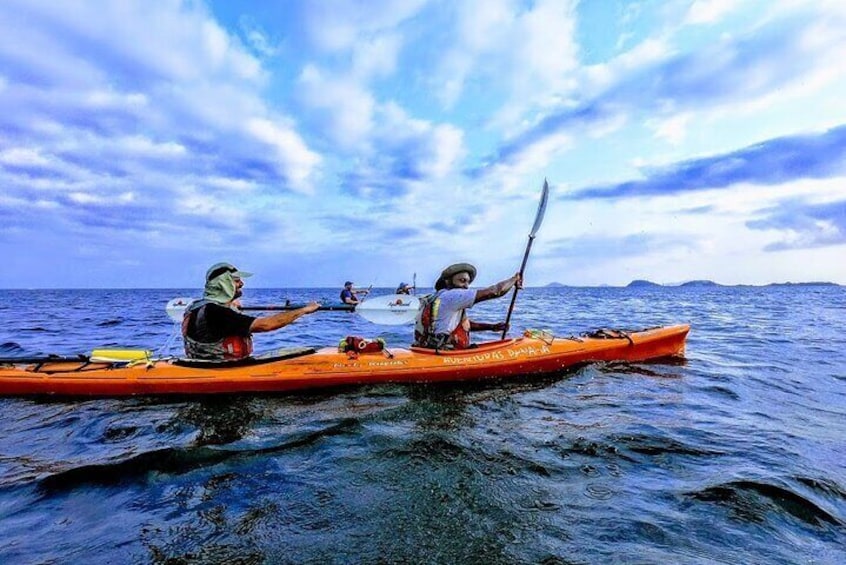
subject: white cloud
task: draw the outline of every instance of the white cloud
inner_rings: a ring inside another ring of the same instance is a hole
[[[0,163],[8,165],[46,165],[50,161],[46,158],[37,150],[29,148],[12,148],[0,153]]]
[[[253,18],[246,16],[242,16],[239,20],[241,30],[249,46],[262,57],[272,57],[280,53],[282,47],[275,45],[263,28]]]
[[[310,2],[305,5],[304,21],[309,35],[317,48],[329,52],[338,52],[350,50],[361,40],[374,36],[385,30],[391,30],[406,20],[412,17],[425,5],[427,0],[325,0],[320,2]]]
[[[578,68],[577,47],[575,40],[575,2],[538,1],[528,9],[521,3],[511,0],[481,1],[483,0],[461,2],[457,6],[454,43],[445,50],[438,70],[431,83],[437,85],[439,99],[446,108],[452,107],[464,93],[466,83],[472,79],[479,79],[497,86],[510,101],[494,121],[507,123],[518,120],[530,109],[543,101],[550,89],[567,92],[577,86],[570,74]]]
[[[738,3],[731,0],[695,0],[690,6],[683,22],[689,25],[708,24],[712,24],[723,18],[737,7]]]
[[[565,133],[559,133],[553,135],[549,135],[535,143],[528,145],[518,153],[509,157],[507,161],[501,161],[490,166],[485,171],[484,178],[500,187],[499,190],[504,194],[523,193],[526,189],[526,178],[536,178],[540,172],[548,170],[558,155],[574,147],[574,141],[570,135]]]
[[[321,127],[322,132],[334,142],[340,144],[343,149],[350,150],[365,142],[373,127],[373,117],[375,102],[371,94],[358,82],[345,77],[330,76],[313,66],[306,66],[299,78],[299,98],[304,106],[315,113],[314,119]]]
[[[136,135],[114,140],[117,149],[122,154],[127,155],[150,156],[161,158],[181,158],[187,155],[186,149],[182,144],[175,142],[171,142],[157,143],[145,137]]]
[[[321,161],[291,124],[262,98],[266,75],[259,61],[211,17],[202,4],[175,2],[149,4],[144,2],[86,2],[73,5],[48,2],[11,2],[0,5],[0,21],[9,33],[0,37],[0,51],[6,55],[3,71],[9,86],[0,92],[0,104],[13,104],[17,109],[1,118],[21,131],[20,142],[41,145],[37,150],[41,155],[62,155],[48,162],[65,174],[102,176],[103,170],[123,169],[120,174],[146,175],[145,168],[169,161],[167,172],[171,178],[192,177],[196,163],[206,163],[212,172],[234,160],[268,161],[268,168],[290,183],[288,188],[308,192],[308,180]],[[72,154],[78,155],[71,166],[67,161]],[[156,30],[155,41],[150,41],[152,28]],[[160,187],[164,198],[169,189]]]
[[[351,74],[361,80],[367,80],[372,77],[385,76],[392,74],[396,69],[398,53],[402,42],[401,38],[395,34],[383,34],[377,37],[359,42],[352,50],[352,65]]]
[[[432,158],[426,169],[430,176],[437,178],[442,178],[455,171],[456,166],[459,162],[464,153],[463,136],[463,132],[454,126],[444,124],[434,128],[431,139],[432,153]]]
[[[204,186],[213,187],[218,190],[227,191],[233,191],[243,193],[247,193],[256,190],[256,184],[252,182],[239,178],[219,177],[212,177],[203,178]]]
[[[72,201],[79,204],[99,204],[104,202],[104,199],[98,196],[87,193],[77,192],[72,192],[68,194],[68,198]]]
[[[690,113],[683,113],[674,115],[665,119],[648,120],[646,125],[653,129],[657,138],[663,139],[673,144],[678,144],[682,142],[687,135],[687,130],[692,117]]]
[[[667,59],[675,53],[671,45],[663,38],[648,38],[631,49],[622,53],[605,63],[585,67],[581,70],[583,77],[580,86],[580,98],[590,98],[596,96],[627,78],[632,74],[655,65]]]
[[[312,192],[306,181],[320,161],[319,155],[311,151],[297,134],[292,129],[265,119],[249,119],[246,125],[247,131],[258,139],[274,148],[281,165],[282,173],[287,175],[293,186],[305,192]]]
[[[390,103],[381,108],[379,132],[377,134],[380,146],[393,148],[391,152],[398,154],[420,175],[427,181],[443,178],[456,172],[456,167],[465,153],[462,131],[450,124],[434,125],[430,122],[412,119],[397,105]]]

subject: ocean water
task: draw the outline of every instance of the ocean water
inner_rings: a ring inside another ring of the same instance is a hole
[[[602,327],[631,328],[690,322],[686,360],[672,363],[597,364],[547,377],[482,384],[377,386],[289,395],[107,399],[0,398],[0,563],[675,563],[846,563],[846,288],[829,286],[775,286],[771,287],[551,288],[522,290],[512,321],[513,334],[525,328],[546,328],[563,337]],[[7,291],[0,307],[0,357],[87,353],[98,347],[144,347],[165,352],[174,330],[163,308],[168,299],[193,293],[183,290],[119,290]],[[347,335],[382,336],[392,345],[408,344],[412,327],[375,326],[348,312],[320,312],[276,333],[255,336],[258,351],[288,345],[330,345]],[[247,289],[245,304],[335,299],[335,289]],[[472,312],[479,321],[503,319],[508,300],[479,304]]]

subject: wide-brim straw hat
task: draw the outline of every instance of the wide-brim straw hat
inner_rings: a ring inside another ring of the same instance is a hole
[[[435,290],[441,290],[446,288],[446,282],[458,273],[465,272],[469,274],[471,284],[476,277],[477,271],[473,264],[465,263],[458,263],[451,265],[443,270],[435,285]]]

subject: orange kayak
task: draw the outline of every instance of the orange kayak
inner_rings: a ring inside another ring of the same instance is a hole
[[[45,395],[79,396],[182,395],[234,393],[286,392],[337,386],[388,383],[428,383],[491,379],[529,375],[552,374],[572,366],[601,361],[643,361],[683,356],[689,325],[676,325],[636,331],[601,331],[577,337],[555,337],[538,332],[526,332],[526,336],[485,343],[467,350],[438,352],[417,348],[387,348],[372,353],[340,352],[337,347],[317,349],[303,348],[278,351],[273,354],[229,363],[213,363],[173,359],[152,359],[147,351],[137,355],[93,355],[89,357],[0,360],[0,396]]]

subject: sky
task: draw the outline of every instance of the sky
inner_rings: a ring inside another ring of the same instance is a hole
[[[666,284],[705,279],[724,284],[824,281],[846,284],[846,3],[836,0],[319,0],[159,0],[2,0],[0,15],[0,288],[200,288],[208,266],[223,260],[255,273],[248,284],[268,288],[365,286],[392,287],[403,281],[430,287],[446,265],[467,261],[479,268],[475,287],[495,283],[519,270],[545,178],[551,195],[525,271],[525,285],[625,285],[638,278]]]

